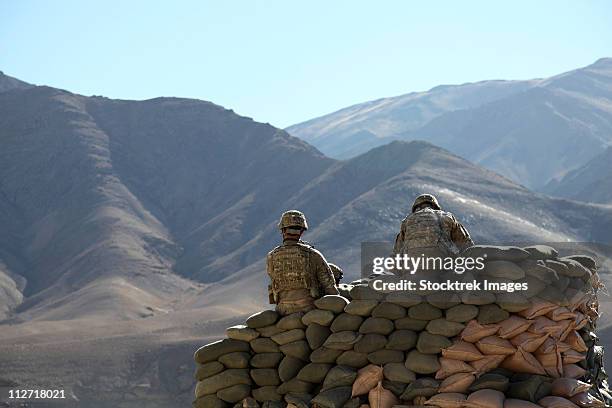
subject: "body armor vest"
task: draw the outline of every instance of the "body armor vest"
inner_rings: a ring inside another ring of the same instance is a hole
[[[313,285],[313,277],[311,276],[310,257],[307,249],[299,244],[294,245],[284,245],[279,247],[273,251],[270,256],[270,263],[271,269],[269,273],[272,285],[272,290],[275,295],[284,290],[312,289]]]
[[[414,252],[422,248],[437,248],[449,254],[455,254],[459,252],[458,247],[450,240],[450,232],[444,223],[443,212],[427,208],[409,215],[405,220],[402,226],[404,233],[404,239],[402,243],[401,251],[404,253]]]

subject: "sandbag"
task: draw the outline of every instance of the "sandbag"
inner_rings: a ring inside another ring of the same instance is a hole
[[[415,347],[417,342],[417,335],[414,331],[410,330],[396,330],[390,334],[386,343],[384,347],[391,350],[407,351]]]
[[[254,314],[247,318],[246,323],[247,326],[254,329],[261,328],[275,324],[279,317],[278,312],[271,310],[266,310]]]
[[[216,395],[206,395],[196,399],[193,404],[193,408],[226,408],[227,404],[223,400],[219,399]]]
[[[475,381],[476,377],[472,374],[468,373],[457,373],[450,376],[443,380],[439,387],[438,392],[446,393],[447,392],[453,392],[466,393],[471,385]]]
[[[418,351],[424,354],[437,354],[441,352],[445,348],[450,347],[452,343],[447,337],[439,335],[431,334],[426,331],[422,331],[419,335],[417,342],[416,347]]]
[[[513,315],[508,318],[498,323],[499,327],[498,336],[504,339],[508,339],[513,338],[518,335],[528,330],[532,323],[531,321],[525,319],[515,315]]]
[[[382,302],[373,309],[371,315],[374,317],[378,317],[385,318],[390,320],[394,320],[402,318],[406,316],[406,309],[399,305],[393,303],[387,302]]]
[[[474,345],[465,341],[457,341],[449,347],[442,349],[442,356],[447,358],[452,359],[470,362],[471,361],[475,361],[481,359],[483,355]]]
[[[394,321],[395,329],[398,330],[412,330],[418,332],[424,330],[429,321],[423,320],[414,319],[409,317],[404,318],[398,319]]]
[[[224,365],[217,361],[214,361],[207,363],[198,366],[195,375],[196,380],[199,381],[212,376],[219,373],[225,369]]]
[[[387,335],[393,331],[394,325],[392,321],[388,319],[377,317],[368,317],[362,324],[359,329],[359,333],[364,334],[375,333],[385,335]]]
[[[508,390],[509,384],[509,380],[506,376],[499,374],[492,373],[488,373],[481,376],[475,380],[470,387],[468,391],[472,392],[484,389],[493,389],[504,393]]]
[[[516,313],[528,309],[531,305],[530,301],[524,295],[519,292],[506,292],[496,294],[496,302],[500,308],[508,312],[512,313]]]
[[[278,352],[279,353],[259,353],[252,356],[250,362],[250,366],[256,368],[273,368],[277,366],[284,357],[282,353]]]
[[[530,257],[530,253],[524,249],[514,246],[501,246],[479,245],[475,245],[465,249],[461,254],[462,257],[469,257],[473,258],[484,257],[488,262],[501,260],[515,262],[519,262]]]
[[[504,368],[508,369],[514,372],[525,373],[529,373],[536,374],[545,375],[546,373],[543,367],[540,363],[532,354],[525,351],[519,347],[515,353],[507,357],[504,361],[500,366]]]
[[[507,340],[501,338],[497,336],[489,336],[479,340],[475,343],[478,350],[482,353],[486,355],[509,355],[514,354],[516,350],[512,344]]]
[[[271,325],[255,329],[258,333],[259,332],[261,337],[271,337],[275,335],[283,332],[284,330],[277,327],[275,323]]]
[[[332,364],[310,363],[305,366],[301,369],[297,375],[297,378],[302,381],[318,384],[322,383],[325,378],[332,367]]]
[[[304,381],[300,380],[295,377],[288,381],[281,384],[276,390],[280,394],[284,395],[289,393],[298,394],[303,394],[310,393],[314,387],[314,384]]]
[[[346,386],[352,387],[353,383],[357,377],[357,371],[353,368],[348,366],[342,365],[338,365],[331,368],[327,374],[323,382],[322,390],[339,387]]]
[[[283,317],[276,323],[276,327],[283,330],[301,329],[305,329],[306,326],[302,323],[302,317],[304,316],[304,312],[296,312]]]
[[[523,380],[519,381],[515,381],[511,383],[509,388],[506,394],[508,397],[531,401],[534,402],[538,401],[542,396],[540,393],[541,384],[542,385],[545,378],[537,375],[532,375]]]
[[[308,361],[311,352],[309,346],[305,340],[300,340],[295,342],[290,343],[280,346],[280,350],[286,355],[300,359],[304,361]]]
[[[288,404],[286,408],[310,408],[310,402],[313,396],[310,394],[304,393],[302,394],[293,393],[284,395],[284,400]]]
[[[277,386],[264,386],[262,387],[256,388],[252,390],[252,395],[255,400],[259,402],[270,401],[282,401],[282,396],[277,391]]]
[[[420,295],[409,292],[403,291],[397,291],[387,295],[385,300],[388,302],[393,303],[406,308],[416,305],[422,302],[422,298]]]
[[[278,368],[278,374],[280,379],[284,382],[286,382],[295,377],[297,374],[306,363],[306,362],[300,359],[293,357],[289,356],[285,356],[281,361]]]
[[[271,353],[280,351],[278,345],[269,338],[260,337],[255,339],[250,342],[250,346],[254,353]]]
[[[585,373],[586,375],[586,370],[582,368],[575,364],[564,364],[563,367],[563,373],[564,377],[571,378],[575,378],[575,379],[584,377]]]
[[[410,383],[416,380],[415,373],[410,370],[402,363],[391,362],[384,365],[383,372],[384,377],[390,381],[405,383],[405,384]]]
[[[558,321],[568,319],[574,319],[576,314],[565,307],[559,307],[547,313],[546,317],[554,321]]]
[[[342,313],[344,309],[349,302],[347,298],[337,295],[326,295],[314,301],[315,306],[319,309],[323,310],[330,311],[337,314]]]
[[[222,355],[234,352],[249,352],[250,346],[248,342],[232,339],[223,339],[199,348],[194,354],[194,358],[197,363],[203,364],[217,360]]]
[[[428,303],[420,303],[420,304],[413,306],[408,309],[408,317],[418,320],[432,320],[444,317],[443,316],[442,310]]]
[[[579,352],[584,353],[588,351],[588,349],[584,341],[580,335],[574,330],[569,332],[564,341],[574,350]]]
[[[329,349],[322,347],[313,351],[310,356],[310,361],[314,363],[334,363],[338,357],[342,354],[342,350],[335,350]]]
[[[307,341],[310,348],[314,350],[320,348],[331,334],[330,328],[315,323],[311,323],[307,328],[305,332],[305,336]]]
[[[404,383],[395,381],[391,381],[385,378],[382,382],[382,387],[392,392],[395,396],[399,398],[405,390],[407,386],[407,383]]]
[[[567,399],[562,397],[552,396],[548,396],[539,400],[538,403],[541,406],[545,408],[578,408],[578,406],[571,401]]]
[[[260,333],[255,330],[244,325],[236,325],[226,329],[226,334],[228,338],[238,340],[246,341],[248,342],[260,336]]]
[[[367,366],[369,363],[367,356],[367,354],[357,352],[353,350],[344,351],[337,359],[336,363],[340,365],[346,365],[350,367],[357,368],[361,368]]]
[[[445,408],[462,408],[464,404],[467,396],[461,393],[456,393],[452,392],[450,393],[443,393],[437,394],[425,401],[425,405],[432,405],[436,407]]]
[[[378,300],[355,300],[354,299],[345,307],[344,311],[349,314],[365,317],[370,316],[372,311],[378,304]]]
[[[261,368],[259,369],[254,369],[250,370],[251,377],[255,383],[259,386],[278,386],[280,383],[280,379],[278,375],[278,371],[276,369],[266,368]]]
[[[399,403],[399,401],[395,395],[391,391],[387,390],[382,386],[381,382],[379,382],[376,387],[371,390],[368,394],[368,398],[369,404],[371,408],[391,408],[395,405]]]
[[[498,367],[505,359],[507,355],[501,354],[499,355],[484,355],[481,359],[471,362],[470,364],[476,372],[477,375],[490,371]]]
[[[542,335],[528,332],[524,332],[514,337],[510,341],[516,348],[520,347],[525,351],[533,353],[546,342],[550,335],[549,333]]]
[[[436,335],[441,335],[445,337],[453,337],[459,334],[466,327],[462,323],[454,322],[453,322],[443,318],[440,319],[430,320],[425,329],[430,333]]]
[[[344,351],[352,349],[354,344],[360,340],[362,336],[356,332],[350,331],[341,331],[343,332],[332,333],[324,342],[323,346],[329,349],[342,350]]]
[[[214,394],[220,390],[239,384],[251,385],[251,378],[247,369],[228,369],[211,377],[205,379],[198,383],[196,389],[196,398],[205,395]]]
[[[367,357],[369,362],[373,364],[379,365],[383,365],[389,363],[397,363],[404,362],[404,353],[400,351],[394,350],[389,350],[385,349],[383,350],[379,350],[368,354]]]
[[[302,318],[302,323],[307,326],[314,323],[318,324],[322,326],[329,326],[335,317],[333,312],[326,310],[315,309],[306,313]]]
[[[372,333],[363,335],[354,345],[354,351],[361,353],[368,353],[379,350],[384,349],[388,342],[386,337],[380,334]],[[393,336],[393,332],[391,336]]]
[[[512,280],[517,280],[521,279],[525,277],[525,271],[519,266],[515,263],[507,261],[500,260],[498,261],[490,261],[485,263],[485,269],[481,273],[488,276],[500,278],[504,278]]]
[[[509,318],[509,313],[501,308],[495,304],[489,304],[485,305],[479,306],[479,313],[477,319],[478,323],[482,325],[498,323]]]
[[[584,353],[580,353],[574,350],[569,350],[565,352],[564,352],[562,356],[562,360],[563,364],[570,364],[577,363],[586,359],[586,354]]]
[[[407,355],[405,366],[410,370],[418,374],[432,374],[436,372],[440,369],[440,365],[437,356],[434,354],[424,354],[416,350],[411,350]]]
[[[503,408],[504,401],[505,397],[503,393],[499,391],[490,389],[484,389],[471,393],[467,398],[464,406],[470,408]]]
[[[300,329],[292,329],[272,336],[271,339],[279,345],[282,345],[301,340],[305,338],[305,334],[304,330]]]
[[[580,381],[576,379],[568,378],[558,378],[553,381],[552,386],[552,394],[555,396],[570,398],[577,394],[588,391],[592,387],[588,383]]]
[[[571,397],[570,400],[578,406],[582,408],[605,408],[605,403],[599,399],[592,395],[586,392],[582,392]]]
[[[218,361],[223,364],[227,368],[238,369],[247,368],[249,365],[249,361],[251,357],[251,354],[246,352],[232,352],[234,353],[229,353],[219,357]]]
[[[476,318],[478,314],[479,310],[477,306],[471,305],[461,304],[450,308],[446,310],[445,317],[447,321],[453,322],[464,323]]]
[[[532,402],[518,399],[512,399],[506,398],[504,402],[504,408],[540,408],[540,406]]]
[[[360,316],[347,313],[341,313],[335,318],[330,327],[331,332],[348,331],[358,331],[364,319]]]
[[[491,304],[496,302],[496,295],[489,291],[465,291],[460,294],[461,300],[463,304],[472,305],[484,305]]]
[[[356,300],[375,300],[380,301],[384,296],[384,294],[380,292],[375,290],[367,285],[355,285],[350,291],[351,299]]]
[[[597,269],[597,265],[595,259],[589,256],[585,255],[572,255],[570,256],[563,257],[559,260],[563,261],[568,260],[573,260],[578,262],[587,268],[591,270],[593,270]]]
[[[459,373],[470,373],[474,371],[474,368],[469,364],[463,361],[450,359],[445,357],[440,357],[438,360],[440,365],[440,369],[436,372],[435,379],[442,380],[454,374]]]
[[[559,255],[557,250],[549,246],[545,245],[535,245],[531,246],[522,248],[528,252],[529,252],[529,259],[539,260],[552,259],[556,259]]]
[[[470,320],[460,335],[461,340],[463,340],[467,342],[474,343],[482,338],[490,336],[496,334],[499,330],[499,325],[495,324],[482,325],[475,320]]]
[[[375,365],[371,364],[359,370],[357,374],[355,381],[352,386],[352,391],[350,396],[353,397],[366,394],[380,382],[383,380],[383,368]]]

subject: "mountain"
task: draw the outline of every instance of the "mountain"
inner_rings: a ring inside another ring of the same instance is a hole
[[[603,58],[589,66],[546,79],[526,81],[488,81],[472,84],[438,87],[426,92],[385,99],[358,105],[287,128],[289,132],[317,146],[325,153],[334,157],[348,157],[394,139],[409,140],[421,139],[429,141],[531,188],[541,188],[552,179],[561,177],[566,173],[584,164],[600,152],[603,147],[612,144],[612,58]],[[544,157],[555,157],[555,160],[543,160]]]
[[[582,167],[570,172],[560,180],[551,181],[546,187],[544,191],[550,194],[558,196],[572,199],[604,204],[612,204],[612,147],[608,147],[605,151],[595,157]]]
[[[4,74],[1,70],[0,73],[0,93],[12,90],[20,90],[32,87],[32,85],[17,79]]]

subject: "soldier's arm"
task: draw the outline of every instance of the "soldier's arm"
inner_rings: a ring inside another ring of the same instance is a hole
[[[268,286],[268,291],[269,303],[271,304],[275,304],[277,303],[272,289],[272,285],[271,282]],[[270,274],[271,268],[271,254],[268,254],[266,260],[266,267],[268,275],[271,281],[271,278]]]
[[[397,254],[401,252],[401,250],[404,238],[404,234],[403,221],[400,227],[400,231],[396,236],[395,242],[394,244],[393,253]]]
[[[321,253],[317,251],[313,251],[313,256],[315,263],[315,267],[318,283],[319,281],[320,286],[326,295],[335,295],[339,294],[339,293],[335,285],[335,279],[331,270],[327,262]]]
[[[462,250],[470,246],[475,245],[469,233],[465,227],[453,216],[453,226],[451,232],[451,238],[456,245],[457,245],[460,250]]]

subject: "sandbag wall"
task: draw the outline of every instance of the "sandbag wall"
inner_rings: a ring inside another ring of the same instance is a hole
[[[195,407],[334,407],[438,406],[442,408],[605,407],[610,400],[603,364],[603,351],[594,332],[597,315],[597,290],[599,283],[594,260],[584,256],[559,258],[555,249],[543,246],[524,248],[474,246],[466,256],[478,257],[486,253],[487,265],[483,272],[489,279],[529,281],[527,292],[438,293],[379,292],[372,289],[364,279],[341,287],[344,296],[326,296],[316,301],[316,310],[282,317],[270,309],[253,315],[243,325],[227,328],[227,338],[200,348],[194,356],[198,364]]]

